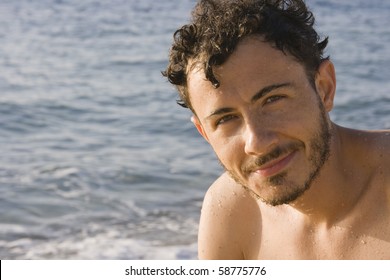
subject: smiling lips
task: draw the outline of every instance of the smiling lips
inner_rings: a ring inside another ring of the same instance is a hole
[[[269,177],[275,175],[288,165],[291,160],[292,160],[296,153],[296,151],[293,151],[288,154],[276,159],[269,162],[261,166],[255,170],[253,172],[260,175],[264,177]]]

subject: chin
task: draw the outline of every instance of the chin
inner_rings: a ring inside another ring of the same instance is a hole
[[[251,187],[247,187],[247,189],[254,193],[256,197],[265,203],[272,206],[276,206],[280,205],[289,204],[293,202],[304,194],[311,186],[315,176],[309,176],[309,179],[302,183],[291,182],[287,180],[287,172],[273,176],[269,178],[264,182],[260,184],[256,184]]]

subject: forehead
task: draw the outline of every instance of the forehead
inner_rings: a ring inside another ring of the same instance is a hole
[[[228,101],[233,96],[236,98],[247,99],[264,87],[274,84],[279,84],[287,82],[293,82],[297,79],[307,80],[303,66],[294,59],[291,55],[287,55],[263,41],[258,37],[248,37],[241,41],[232,55],[228,58],[226,62],[220,66],[213,67],[214,74],[220,82],[220,87],[216,89],[212,86],[211,82],[206,79],[202,66],[194,62],[188,71],[188,91],[191,104],[197,115],[201,118],[203,114],[211,109],[210,107],[216,107]]]

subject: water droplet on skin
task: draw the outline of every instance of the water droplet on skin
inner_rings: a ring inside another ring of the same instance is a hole
[[[361,240],[362,245],[363,244],[367,244],[368,243],[364,240]]]
[[[334,229],[338,231],[342,231],[344,229],[341,227],[336,225],[332,227],[334,228]],[[342,203],[342,205],[343,205],[343,204]]]

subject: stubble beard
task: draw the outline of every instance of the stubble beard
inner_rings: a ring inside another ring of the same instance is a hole
[[[275,188],[281,188],[282,186],[289,191],[284,192],[280,192],[272,197],[263,197],[258,194],[249,187],[245,185],[239,176],[232,171],[227,169],[220,160],[221,164],[228,173],[232,179],[249,191],[253,195],[267,204],[274,206],[291,203],[301,196],[312,186],[313,181],[317,178],[330,155],[331,132],[331,128],[327,121],[325,109],[322,103],[319,100],[320,111],[319,128],[310,141],[309,144],[312,153],[309,158],[312,167],[305,181],[300,185],[288,181],[288,172],[286,171],[267,178],[262,187]],[[257,160],[260,163],[271,160],[279,155],[283,150],[278,151],[272,152],[268,155]],[[289,148],[285,148],[291,151],[300,148],[300,145],[293,145]]]

